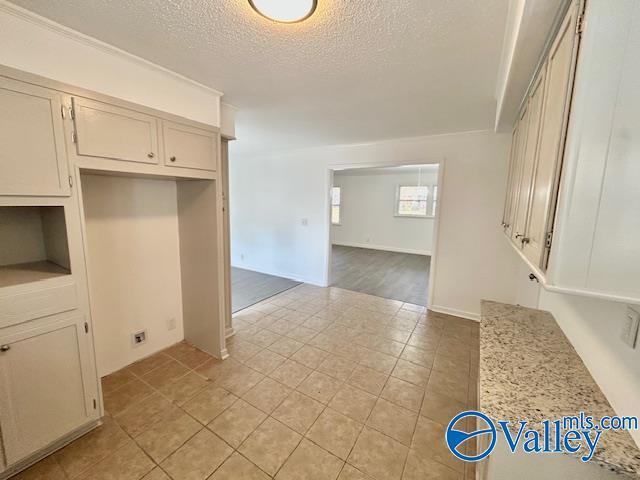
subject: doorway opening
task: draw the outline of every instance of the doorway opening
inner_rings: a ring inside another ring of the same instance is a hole
[[[438,162],[406,165],[383,165],[331,168],[330,173],[330,193],[327,283],[332,286],[424,307],[428,307],[434,269],[434,262],[442,185],[442,164]]]
[[[227,270],[227,283],[230,287],[228,311],[233,315],[287,290],[299,286],[302,282],[280,275],[271,274],[258,270],[252,261],[250,249],[238,247],[239,251],[232,251],[231,240],[233,233],[233,212],[237,206],[239,211],[251,211],[253,199],[238,196],[231,197],[230,171],[228,142],[222,142],[221,171],[223,194],[225,239],[225,257],[229,262]],[[231,335],[234,329],[230,323],[227,327],[227,335]]]

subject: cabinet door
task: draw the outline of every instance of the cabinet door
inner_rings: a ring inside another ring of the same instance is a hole
[[[78,156],[98,157],[151,164],[158,164],[158,126],[156,118],[128,109],[82,98],[73,98],[73,108],[76,133],[76,147]]]
[[[502,224],[505,231],[510,231],[512,218],[512,212],[514,208],[514,194],[516,190],[516,174],[518,163],[518,155],[520,131],[517,123],[512,135],[512,141],[510,155],[508,175],[507,186],[503,216]]]
[[[528,116],[527,137],[525,143],[523,152],[521,177],[519,187],[517,190],[517,202],[513,226],[512,239],[517,245],[521,246],[525,233],[530,203],[530,199],[532,183],[535,171],[535,163],[539,134],[540,120],[545,83],[545,70],[543,69],[537,78],[531,93],[526,115]]]
[[[219,133],[187,125],[171,122],[163,121],[163,129],[165,160],[165,165],[179,167],[215,171],[217,163]]]
[[[513,139],[515,145],[511,178],[511,184],[509,190],[509,204],[508,216],[505,222],[505,232],[508,237],[512,237],[515,226],[515,219],[518,206],[519,195],[522,178],[524,152],[528,133],[529,114],[528,103],[522,108],[516,128],[517,133]]]
[[[575,2],[567,15],[551,48],[547,62],[547,75],[541,122],[540,136],[527,230],[525,236],[527,240],[522,251],[533,264],[545,268],[546,237],[551,231],[553,221],[554,203],[556,199],[562,157],[575,67],[577,38],[576,26],[579,4]]]
[[[35,195],[64,196],[69,195],[68,172],[64,140],[61,97],[58,92],[29,84],[0,77],[0,195]]]
[[[62,316],[37,328],[6,336],[0,336],[1,351],[0,356],[0,424],[7,464],[11,465],[88,422],[97,414],[93,407],[91,392],[95,392],[95,378],[90,368],[88,345],[82,315],[75,313]],[[89,385],[92,378],[94,386]]]

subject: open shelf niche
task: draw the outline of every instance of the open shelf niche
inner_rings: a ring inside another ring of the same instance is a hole
[[[64,207],[60,206],[0,206],[0,288],[43,280],[71,274]]]

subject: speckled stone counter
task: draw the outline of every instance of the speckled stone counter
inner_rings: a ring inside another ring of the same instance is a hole
[[[614,411],[551,314],[543,311],[483,300],[480,336],[480,379],[479,392],[480,410],[495,420],[519,421],[525,419],[534,425],[546,418],[553,420],[568,415],[577,415],[581,410],[599,420],[604,415],[615,415]],[[592,461],[607,469],[632,478],[640,478],[640,451],[627,431],[604,431]]]

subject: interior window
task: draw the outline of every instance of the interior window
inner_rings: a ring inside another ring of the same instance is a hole
[[[341,220],[341,187],[332,187],[331,194],[331,223],[334,225],[339,225]]]
[[[397,201],[397,206],[396,213],[400,216],[420,216],[425,217],[429,215],[428,203],[430,186],[401,186],[398,188]]]

